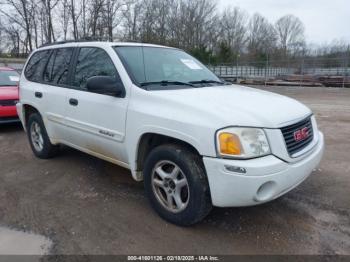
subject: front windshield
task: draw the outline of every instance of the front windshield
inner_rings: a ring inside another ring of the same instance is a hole
[[[142,86],[146,84],[153,84],[162,83],[162,89],[166,89],[175,84],[193,86],[196,84],[205,84],[209,85],[214,84],[223,84],[220,79],[196,59],[183,51],[171,48],[149,47],[123,46],[116,46],[115,49],[127,69],[130,76],[137,85]]]
[[[17,86],[19,79],[19,74],[15,71],[0,71],[0,89],[2,85],[3,86]]]

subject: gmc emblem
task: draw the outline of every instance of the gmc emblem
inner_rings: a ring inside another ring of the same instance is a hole
[[[304,140],[309,137],[309,129],[306,127],[303,128],[294,132],[294,139],[296,142],[300,142],[300,141]]]

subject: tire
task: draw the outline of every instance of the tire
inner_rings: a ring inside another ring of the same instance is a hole
[[[144,171],[144,183],[146,193],[151,205],[158,214],[164,219],[174,224],[181,226],[189,226],[199,222],[207,216],[212,208],[209,185],[202,160],[200,156],[183,147],[176,145],[161,145],[151,151],[145,162]],[[171,195],[170,201],[168,195]],[[177,173],[179,175],[172,175]]]
[[[57,154],[59,150],[59,146],[51,144],[50,140],[47,134],[47,132],[40,114],[34,113],[29,116],[27,123],[27,133],[30,145],[33,152],[36,157],[43,159],[48,159],[53,157]]]

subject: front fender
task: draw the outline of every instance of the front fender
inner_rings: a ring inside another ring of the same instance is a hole
[[[140,128],[136,131],[127,132],[126,142],[128,150],[128,157],[130,166],[134,179],[141,180],[141,174],[137,174],[137,162],[138,152],[140,147],[141,139],[145,134],[154,134],[161,135],[173,138],[184,142],[191,145],[198,151],[200,155],[207,155],[207,152],[203,148],[203,144],[200,140],[200,137],[195,137],[180,131],[168,128],[157,126],[149,125],[145,125]]]

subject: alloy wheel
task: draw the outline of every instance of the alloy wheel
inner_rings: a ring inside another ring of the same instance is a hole
[[[157,163],[154,168],[152,172],[152,189],[158,201],[164,208],[173,213],[178,213],[184,210],[187,206],[189,202],[190,197],[190,193],[189,186],[187,179],[182,170],[174,163],[170,161],[166,160]]]

